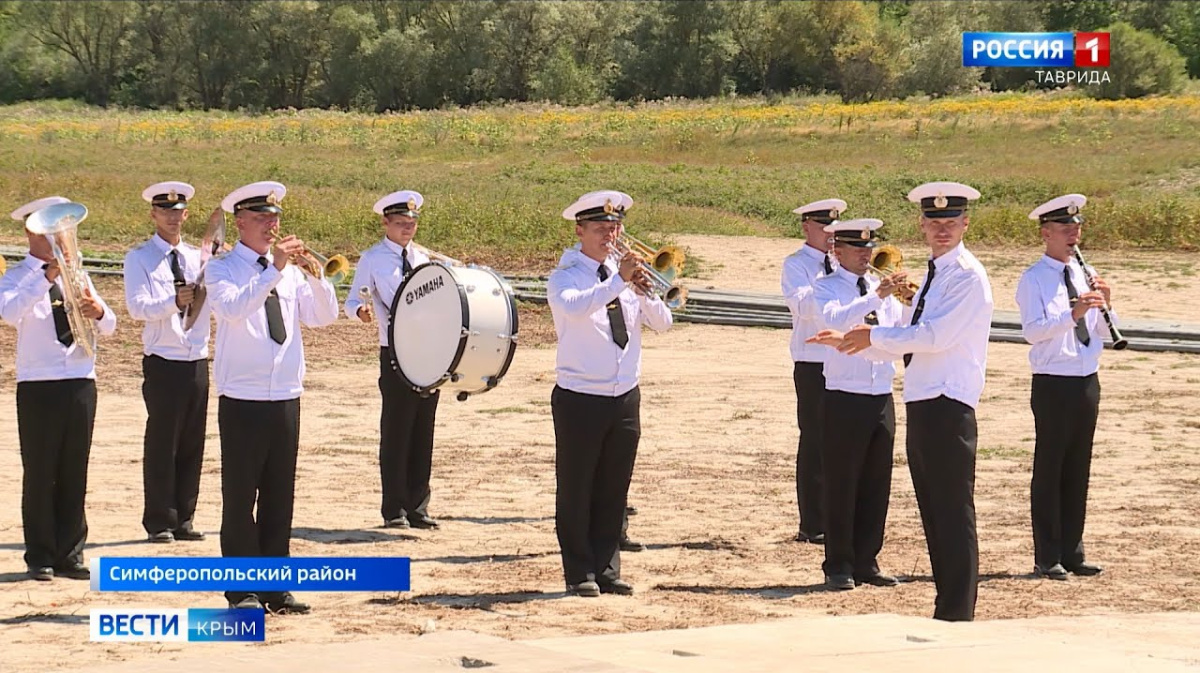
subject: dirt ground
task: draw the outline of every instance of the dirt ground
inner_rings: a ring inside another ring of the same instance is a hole
[[[522,314],[522,341],[511,371],[496,390],[461,403],[443,399],[438,414],[431,514],[443,521],[440,531],[394,531],[380,528],[374,329],[342,319],[332,327],[305,333],[310,373],[303,408],[292,552],[295,556],[397,555],[413,558],[412,592],[401,594],[301,594],[315,608],[310,615],[269,618],[265,647],[447,629],[466,629],[516,639],[693,627],[811,614],[931,614],[934,589],[903,447],[904,407],[900,403],[891,507],[881,565],[904,580],[900,587],[832,593],[822,590],[821,547],[797,544],[793,464],[797,436],[787,330],[679,325],[663,335],[647,335],[643,363],[643,437],[631,491],[633,537],[648,544],[648,551],[623,555],[625,577],[638,588],[635,597],[565,598],[554,528],[553,430],[548,405],[554,378],[553,331],[544,307],[527,307]],[[1200,553],[1200,455],[1197,451],[1199,356],[1106,352],[1102,361],[1103,401],[1094,459],[1086,543],[1090,559],[1107,567],[1100,577],[1058,582],[1033,580],[1028,498],[1033,438],[1026,346],[992,343],[982,404],[976,490],[981,570],[978,619],[1200,610],[1200,582],[1193,568]],[[185,644],[107,644],[87,642],[89,607],[223,607],[220,595],[191,593],[97,594],[78,581],[33,582],[25,579],[20,514],[21,470],[17,441],[12,363],[14,329],[0,330],[0,496],[0,671],[20,673],[153,658],[160,661],[198,654]],[[118,335],[101,347],[100,397],[88,487],[89,555],[219,555],[220,478],[215,399],[211,404],[198,527],[212,534],[199,543],[147,544],[141,526],[141,440],[145,414],[141,398],[138,329],[124,314],[119,281],[101,280],[99,289],[121,317]],[[1115,285],[1114,302],[1122,315],[1199,321],[1189,302],[1200,288],[1191,254],[1095,253],[1088,258]],[[702,264],[693,286],[778,292],[780,262],[796,245],[796,240],[680,237]],[[1038,254],[1035,250],[977,252],[991,273],[997,309],[1012,309],[1017,276]],[[921,267],[920,251],[906,249],[911,266]]]

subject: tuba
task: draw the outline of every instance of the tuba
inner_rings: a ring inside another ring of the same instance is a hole
[[[891,275],[900,271],[903,260],[903,254],[898,248],[890,244],[885,244],[875,249],[867,268],[881,278]],[[909,280],[907,286],[896,295],[897,299],[906,306],[911,306],[914,297],[919,289],[919,285]]]
[[[80,203],[69,202],[49,206],[31,214],[24,224],[31,233],[44,236],[49,242],[60,270],[64,307],[75,342],[91,357],[95,357],[97,337],[95,321],[85,318],[79,304],[89,289],[89,278],[83,268],[82,257],[78,249],[77,234],[78,225],[87,217],[88,209]]]
[[[687,289],[676,282],[682,272],[685,256],[677,246],[668,246],[658,249],[653,248],[626,233],[622,230],[615,242],[609,245],[610,256],[616,263],[627,253],[632,252],[640,258],[641,262],[640,266],[650,280],[653,293],[664,301],[668,308],[672,310],[683,308],[687,299]]]

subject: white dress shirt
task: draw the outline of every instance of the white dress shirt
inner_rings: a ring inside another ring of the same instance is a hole
[[[903,326],[874,328],[871,333],[872,345],[899,358],[908,352],[914,355],[905,372],[903,398],[906,403],[932,399],[942,395],[976,408],[985,383],[987,351],[993,308],[992,290],[986,271],[978,260],[961,244],[935,260],[935,274],[925,298],[925,308],[916,325],[908,325],[915,304],[904,312]],[[917,298],[930,280],[927,275]]]
[[[59,342],[49,295],[51,284],[45,277],[42,260],[29,255],[20,263],[9,269],[0,281],[0,318],[17,327],[16,372],[18,382],[77,379],[95,379],[95,359],[75,343],[68,347]],[[87,281],[93,296],[103,308],[104,314],[97,322],[97,332],[101,335],[111,335],[116,329],[116,317],[97,292],[89,277]],[[62,289],[61,273],[54,282]]]
[[[191,330],[184,332],[181,312],[175,301],[176,291],[169,257],[171,250],[176,250],[180,266],[188,283],[195,283],[200,269],[200,249],[182,242],[174,247],[156,234],[126,255],[124,263],[124,279],[127,310],[133,319],[145,323],[142,334],[143,353],[175,361],[194,361],[208,358],[208,342],[211,330],[211,307],[208,301],[204,303]]]
[[[377,323],[380,346],[387,347],[389,342],[387,333],[391,306],[396,293],[403,280],[402,265],[402,254],[406,254],[411,268],[430,262],[430,258],[410,242],[407,246],[401,246],[392,240],[386,238],[363,253],[356,267],[349,294],[344,307],[346,315],[353,320],[358,320],[357,310],[365,304],[358,294],[364,285],[371,291],[374,316]]]
[[[837,268],[832,275],[822,276],[813,283],[813,302],[820,312],[825,327],[844,332],[859,324],[865,324],[865,316],[874,310],[880,327],[890,327],[901,324],[903,308],[893,295],[881,300],[876,291],[881,281],[870,275],[864,276],[867,292],[861,296],[858,287],[859,277],[844,268]],[[873,395],[891,394],[896,367],[888,354],[875,353],[874,347],[854,355],[841,354],[836,348],[826,346],[824,370],[826,389],[858,394]]]
[[[826,254],[806,243],[799,250],[784,259],[781,282],[782,294],[791,313],[793,324],[790,346],[791,355],[794,362],[820,363],[824,361],[827,347],[819,344],[806,344],[805,340],[823,328],[818,309],[812,302],[813,282],[825,273]]]
[[[601,282],[598,275],[600,263],[584,254],[576,247],[565,251],[558,267],[549,276],[547,294],[558,338],[557,359],[557,384],[562,388],[580,393],[610,397],[623,395],[638,385],[640,377],[641,351],[641,324],[661,332],[673,324],[672,314],[658,297],[638,295],[620,276],[616,265],[607,259],[608,279]],[[606,305],[619,297],[629,340],[623,351],[613,341]]]
[[[1075,335],[1075,323],[1072,317],[1069,296],[1064,281],[1064,268],[1069,268],[1073,284],[1078,296],[1090,291],[1082,271],[1074,258],[1066,264],[1045,255],[1022,274],[1017,288],[1016,299],[1020,310],[1023,336],[1032,346],[1028,357],[1034,374],[1085,377],[1097,372],[1104,338],[1108,332],[1098,309],[1088,310],[1083,317],[1091,338],[1088,346],[1084,346]]]
[[[258,263],[259,254],[239,242],[230,252],[210,260],[205,275],[208,300],[217,319],[216,353],[213,365],[217,394],[241,400],[274,401],[295,399],[302,394],[305,366],[300,324],[316,327],[332,324],[337,318],[338,309],[335,289],[328,280],[313,278],[293,265],[285,266],[282,272],[274,268],[270,251],[265,255],[267,266],[265,270]],[[277,344],[270,336],[264,303],[272,290],[277,290],[286,336],[283,344]]]

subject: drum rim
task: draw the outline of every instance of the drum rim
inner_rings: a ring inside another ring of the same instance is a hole
[[[507,290],[508,300],[507,304],[511,325],[508,350],[503,364],[495,376],[489,377],[487,383],[480,389],[469,391],[460,391],[459,395],[467,396],[485,393],[495,388],[507,373],[514,358],[517,345],[517,336],[519,332],[519,316],[515,294],[506,278],[498,273],[490,267],[472,264],[467,267],[486,272],[494,277],[503,288]]]
[[[404,374],[396,356],[394,323],[399,301],[405,289],[418,270],[431,266],[437,266],[446,270],[451,275],[458,294],[461,308],[462,322],[458,346],[455,354],[447,368],[448,372],[453,372],[460,364],[465,351],[469,335],[468,331],[470,323],[469,314],[469,304],[465,291],[454,275],[452,266],[435,261],[430,261],[413,268],[401,283],[393,297],[390,307],[387,335],[392,370],[398,375],[403,383],[418,393],[427,394],[445,384],[450,378],[449,373],[445,374],[436,382],[428,386],[419,386],[409,380]]]

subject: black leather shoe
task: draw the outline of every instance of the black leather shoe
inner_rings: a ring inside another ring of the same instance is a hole
[[[28,575],[31,579],[39,581],[51,581],[54,577],[54,571],[52,567],[34,567],[30,566],[27,570]]]
[[[828,588],[836,590],[852,590],[856,587],[852,575],[830,575],[825,577],[825,583]]]
[[[406,517],[401,516],[385,521],[385,528],[409,529],[410,525]]]
[[[301,603],[289,592],[284,592],[278,595],[272,600],[268,600],[265,604],[265,609],[275,614],[304,614],[309,612],[311,608],[308,604]]]
[[[1065,570],[1070,573],[1081,576],[1094,576],[1103,572],[1102,567],[1084,562],[1074,566],[1065,567]]]
[[[879,587],[892,587],[896,586],[900,583],[895,577],[881,574],[877,574],[864,576],[857,576],[853,578],[856,585],[862,585],[864,584]]]
[[[634,587],[629,583],[621,579],[601,582],[598,583],[600,593],[608,594],[631,595],[634,593]]]
[[[620,551],[631,552],[641,552],[646,550],[646,545],[640,542],[634,541],[626,537],[620,541],[619,545]]]
[[[63,565],[54,569],[56,575],[63,577],[79,580],[90,580],[90,568],[87,563],[78,562]]]
[[[809,534],[802,531],[796,535],[795,541],[805,543],[818,544],[823,545],[825,542],[825,533]]]
[[[232,602],[229,604],[231,609],[254,609],[263,610],[264,607],[258,596],[254,594],[249,594],[244,598],[236,602]]]
[[[638,509],[634,506],[626,506],[625,511],[626,516],[634,516],[638,514]]]
[[[599,585],[593,581],[585,581],[580,583],[567,585],[567,594],[585,597],[598,597],[601,591]]]
[[[440,527],[437,521],[426,515],[409,515],[409,522],[412,527],[420,529],[437,529]]]
[[[1047,568],[1035,565],[1034,573],[1035,577],[1045,578],[1055,580],[1064,581],[1068,579],[1068,574],[1061,564],[1055,564]]]
[[[154,543],[172,543],[175,539],[174,534],[168,530],[163,530],[148,536],[148,541]]]
[[[184,541],[201,541],[206,539],[206,535],[202,532],[191,529],[180,529],[173,532],[174,539]]]

